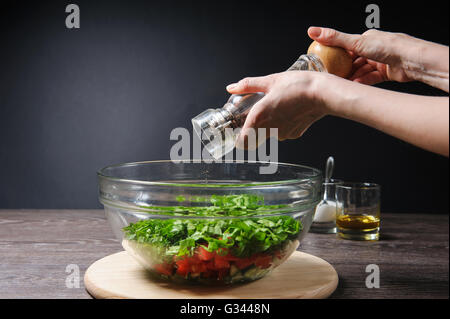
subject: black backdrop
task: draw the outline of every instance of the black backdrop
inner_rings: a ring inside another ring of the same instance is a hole
[[[168,159],[171,145],[169,135],[172,128],[180,126],[190,128],[190,118],[209,107],[220,107],[228,97],[224,86],[245,76],[264,75],[286,69],[310,44],[305,32],[310,25],[327,26],[354,33],[365,32],[365,6],[372,2],[340,1],[191,1],[91,1],[73,0],[81,8],[81,29],[71,31],[65,27],[65,8],[69,1],[0,2],[0,208],[99,208],[95,170],[109,164],[128,161]],[[383,186],[382,205],[385,212],[427,212],[448,213],[448,159],[419,149],[370,128],[342,119],[327,117],[313,126],[300,140],[281,142],[279,161],[304,164],[322,168],[328,155],[334,155],[336,162],[335,176],[348,180],[377,182]],[[377,1],[381,9],[381,29],[404,33],[448,45],[448,1],[428,1],[420,6],[411,1]],[[387,82],[383,87],[400,91],[428,95],[443,95],[443,93],[419,83],[396,84]]]

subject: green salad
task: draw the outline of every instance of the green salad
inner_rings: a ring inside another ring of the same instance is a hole
[[[210,206],[189,207],[179,206],[162,208],[167,213],[171,212],[176,216],[184,215],[188,218],[147,219],[132,223],[123,229],[125,235],[123,243],[125,249],[132,252],[141,263],[153,272],[163,277],[180,278],[191,280],[207,280],[232,282],[252,280],[262,277],[272,268],[282,262],[283,258],[290,255],[298,246],[297,238],[302,229],[302,225],[300,221],[289,216],[278,216],[256,217],[257,212],[283,208],[283,205],[264,205],[262,197],[251,195],[229,195],[221,196],[215,195],[210,198]],[[184,202],[185,197],[178,197],[177,201]],[[225,218],[197,218],[200,217],[218,217]],[[152,213],[156,208],[151,206]]]

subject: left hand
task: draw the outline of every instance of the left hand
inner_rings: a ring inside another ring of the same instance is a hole
[[[326,45],[345,48],[353,58],[353,64],[352,73],[349,79],[359,83],[371,85],[387,81],[391,81],[406,82],[414,80],[408,73],[408,68],[404,65],[418,64],[418,61],[409,61],[407,57],[424,42],[404,34],[387,32],[371,29],[361,34],[348,34],[329,28],[311,27],[307,30],[310,38]]]

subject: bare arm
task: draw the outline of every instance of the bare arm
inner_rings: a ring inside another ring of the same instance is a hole
[[[449,97],[431,97],[400,93],[359,84],[352,82],[341,80],[335,82],[333,91],[325,88],[320,93],[328,108],[329,114],[353,120],[372,127],[405,141],[427,150],[447,156],[449,155]]]
[[[361,34],[347,34],[330,28],[310,27],[307,34],[313,39],[325,45],[341,47],[349,51],[354,57],[353,73],[350,80],[370,85],[384,81],[396,81],[400,82],[415,81],[420,81],[449,93],[449,47],[420,39],[401,33],[395,33],[380,31],[373,29]]]
[[[449,97],[430,97],[400,93],[382,89],[343,79],[326,73],[298,71],[274,74],[263,77],[247,78],[227,88],[229,92],[238,94],[258,92],[265,92],[266,96],[251,108],[244,125],[243,132],[248,128],[273,128],[277,127],[280,140],[298,138],[316,121],[327,115],[332,115],[349,119],[368,125],[391,135],[427,150],[448,156],[449,152]]]

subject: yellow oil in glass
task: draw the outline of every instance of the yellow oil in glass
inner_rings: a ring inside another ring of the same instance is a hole
[[[364,215],[341,215],[337,217],[336,223],[338,227],[346,229],[350,229],[364,231],[371,231],[380,228],[380,218],[376,216]]]
[[[345,239],[360,240],[368,240],[370,241],[379,239],[380,221],[380,212],[379,207],[368,207],[360,210],[357,213],[353,211],[352,212],[344,210],[337,214],[336,223],[338,234],[338,236]]]

